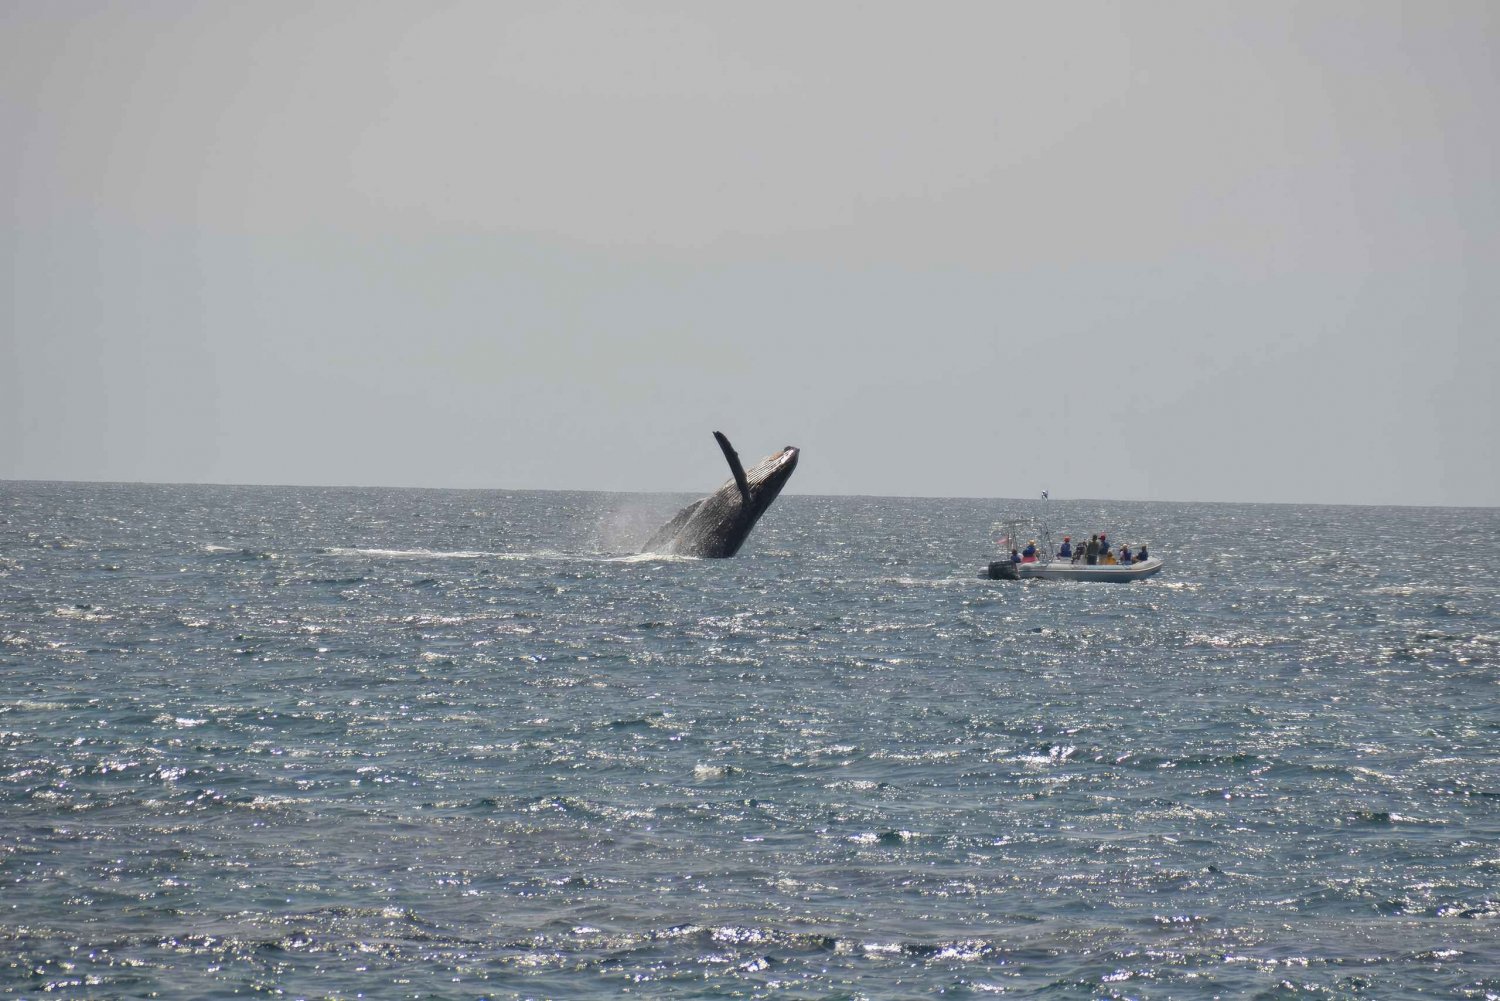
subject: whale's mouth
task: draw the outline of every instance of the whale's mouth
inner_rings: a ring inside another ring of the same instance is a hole
[[[783,482],[794,469],[800,454],[800,449],[790,445],[762,460],[757,465],[746,471],[746,479],[753,486],[760,486],[779,475]]]

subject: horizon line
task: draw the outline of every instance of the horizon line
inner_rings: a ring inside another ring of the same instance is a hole
[[[390,490],[517,493],[591,493],[654,496],[703,494],[702,490],[629,490],[590,488],[413,486],[409,485],[284,483],[91,479],[46,479],[0,476],[0,483],[15,483],[179,487],[238,487],[271,489]],[[1022,501],[1041,503],[1057,500],[1066,503],[1129,503],[1291,506],[1397,508],[1437,508],[1447,510],[1496,510],[1500,504],[1364,502],[1167,499],[1067,497],[1005,497],[992,495],[863,493],[789,493],[783,496],[818,498],[1003,501],[1008,503]]]

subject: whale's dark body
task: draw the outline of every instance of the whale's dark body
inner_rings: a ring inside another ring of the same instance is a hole
[[[748,471],[743,468],[737,454],[724,435],[716,431],[714,435],[733,473],[733,477],[714,493],[682,509],[674,518],[652,535],[643,548],[644,552],[712,558],[725,558],[735,555],[761,516],[776,498],[797,465],[799,449],[791,445],[763,459]]]

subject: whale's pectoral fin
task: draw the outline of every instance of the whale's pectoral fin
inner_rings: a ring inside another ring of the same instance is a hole
[[[751,500],[748,483],[744,469],[738,456],[725,435],[718,431],[713,433],[730,467],[744,503],[748,505]]]

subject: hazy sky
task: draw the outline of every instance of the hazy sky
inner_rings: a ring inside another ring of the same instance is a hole
[[[72,2],[0,0],[0,478],[707,491],[726,476],[710,431],[726,431],[748,462],[789,443],[805,450],[788,492],[1156,499],[1500,505],[1500,195],[1500,3],[1477,2],[795,3]]]

